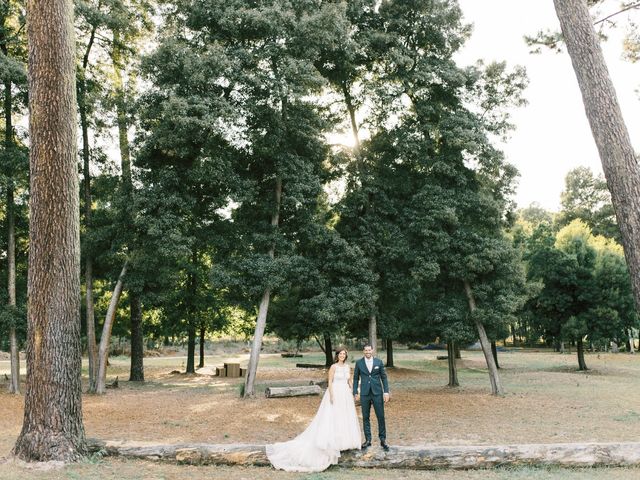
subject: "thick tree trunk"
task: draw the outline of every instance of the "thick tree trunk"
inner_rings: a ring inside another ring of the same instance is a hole
[[[203,368],[205,365],[204,359],[205,357],[205,343],[206,327],[203,323],[200,328],[199,341],[199,363],[197,368]]]
[[[640,308],[640,228],[640,169],[604,58],[597,34],[594,29],[587,5],[584,0],[553,0],[562,31],[582,95],[585,109],[598,150],[620,230],[626,259],[630,270],[636,306]]]
[[[612,466],[630,467],[640,465],[640,442],[620,443],[583,443],[459,446],[442,446],[424,445],[391,447],[389,453],[375,447],[365,450],[351,450],[342,452],[338,463],[340,467],[353,468],[428,470],[452,469],[456,470],[485,469],[496,467],[539,466],[585,467]],[[138,442],[106,441],[91,439],[89,443],[91,451],[132,459],[155,460],[195,465],[270,466],[264,445],[232,444],[150,444],[142,445]],[[371,475],[376,478],[382,475]]]
[[[325,332],[323,335],[324,339],[325,366],[330,367],[334,363],[332,342],[330,334]]]
[[[491,344],[491,349],[495,364],[496,364],[496,368],[499,369],[501,368],[498,361],[497,346],[495,341],[492,341]]]
[[[386,366],[388,368],[393,368],[394,366],[393,344],[393,340],[387,337],[386,342],[387,357]]]
[[[271,293],[271,289],[269,286],[264,292],[259,307],[258,314],[247,371],[243,398],[255,397],[255,390],[254,386],[265,327]],[[282,190],[282,179],[277,176],[275,190],[275,207],[271,222],[272,227],[277,228],[279,224],[279,220]],[[274,258],[275,254],[275,245],[269,251],[269,257]]]
[[[588,370],[588,367],[586,366],[584,354],[584,344],[583,339],[578,339],[577,344],[577,354],[578,360],[579,370],[582,371]]]
[[[29,52],[29,93],[30,169],[28,302],[27,369],[23,427],[12,452],[27,461],[75,460],[84,455],[86,450],[81,397],[80,280],[79,199],[76,150],[76,128],[75,51],[73,1],[69,0],[27,0]]]
[[[371,314],[369,321],[368,333],[369,332],[368,340],[374,351],[377,353],[377,318],[376,314]]]
[[[187,330],[188,336],[188,343],[187,358],[186,373],[195,373],[195,346],[196,328],[190,323]]]
[[[465,291],[476,328],[478,332],[481,345],[488,368],[492,393],[494,395],[504,395],[504,391],[496,364],[495,363],[491,349],[491,345],[486,333],[484,326],[481,321],[476,318],[474,314],[476,307],[475,299],[469,282],[464,281],[464,287]]]
[[[448,360],[448,372],[449,376],[448,387],[459,387],[459,383],[457,375],[457,369],[455,351],[455,342],[450,340],[447,344]]]
[[[82,66],[79,72],[78,99],[82,137],[83,179],[84,220],[86,231],[91,231],[91,217],[92,209],[90,167],[90,153],[86,97],[86,70],[88,66],[90,53],[95,39],[96,29],[94,25],[91,32],[89,41],[83,57]],[[85,295],[86,313],[86,329],[88,364],[89,392],[95,392],[97,373],[97,349],[95,331],[95,318],[93,292],[93,265],[92,252],[88,247],[84,249],[85,260],[85,279],[86,291]]]
[[[96,394],[104,394],[106,391],[106,373],[110,342],[111,332],[115,318],[117,306],[122,292],[124,278],[126,274],[128,266],[128,260],[126,260],[115,286],[106,315],[103,327],[98,354],[98,368],[96,386]]]
[[[142,323],[142,307],[140,297],[135,294],[130,294],[130,301],[131,335],[131,352],[130,375],[129,381],[144,381],[144,339]]]

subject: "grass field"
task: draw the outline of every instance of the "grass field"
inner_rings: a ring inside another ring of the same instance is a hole
[[[443,444],[452,445],[531,443],[637,441],[640,435],[640,357],[624,354],[588,354],[586,360],[591,371],[577,373],[575,355],[562,355],[547,351],[508,351],[500,354],[501,373],[507,393],[503,398],[490,397],[488,378],[481,352],[464,351],[459,366],[460,389],[447,389],[447,364],[435,357],[443,352],[398,349],[395,356],[397,368],[389,370],[392,398],[387,408],[388,440],[392,445]],[[108,380],[119,377],[121,387],[101,396],[85,395],[83,399],[84,420],[87,436],[105,439],[160,442],[267,443],[291,438],[301,431],[312,418],[319,403],[318,396],[268,400],[261,395],[245,402],[238,395],[243,379],[210,377],[211,368],[233,359],[246,364],[247,354],[229,345],[227,350],[216,349],[205,361],[206,367],[194,376],[170,372],[183,369],[187,359],[178,355],[145,358],[146,383],[136,384],[125,381],[128,376],[128,357],[112,357]],[[117,459],[92,458],[78,464],[41,471],[10,460],[9,453],[21,426],[23,398],[7,395],[5,385],[0,384],[0,460],[0,479],[181,479],[185,478],[242,479],[344,479],[395,478],[437,479],[640,479],[640,469],[608,468],[574,470],[549,468],[496,469],[488,472],[349,470],[334,467],[321,474],[285,474],[269,468],[196,467]],[[269,385],[303,384],[324,378],[325,371],[295,368],[295,362],[324,363],[322,352],[304,352],[304,358],[283,358],[278,354],[265,354],[260,362],[257,390],[260,394]],[[0,379],[9,368],[8,362],[0,359]]]

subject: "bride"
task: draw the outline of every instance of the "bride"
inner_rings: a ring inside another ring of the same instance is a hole
[[[328,375],[328,386],[315,417],[306,429],[294,439],[286,442],[266,445],[266,453],[272,465],[276,468],[287,471],[308,472],[316,472],[324,470],[333,464],[337,463],[341,450],[359,449],[361,438],[352,390],[352,383],[349,365],[345,363],[348,357],[347,349],[341,348],[336,351],[335,362],[330,368]]]

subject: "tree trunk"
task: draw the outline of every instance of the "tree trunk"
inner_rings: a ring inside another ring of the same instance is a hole
[[[324,340],[325,365],[325,366],[330,367],[334,363],[333,352],[332,342],[330,334],[326,333],[323,334]]]
[[[635,353],[635,349],[634,342],[635,342],[633,333],[633,329],[629,329],[628,332],[628,339],[629,349],[629,353],[633,354]]]
[[[501,368],[498,361],[497,348],[496,342],[492,340],[491,345],[491,349],[495,364],[496,364],[496,368],[499,369]]]
[[[464,281],[464,287],[471,313],[473,317],[474,323],[478,332],[480,341],[487,365],[490,379],[492,394],[495,395],[504,395],[504,391],[499,374],[491,349],[491,345],[488,338],[483,324],[474,314],[477,308],[471,287],[468,281]]]
[[[517,340],[515,326],[514,324],[510,324],[510,328],[513,341],[513,347],[516,347],[517,345]]]
[[[78,98],[82,136],[83,182],[84,218],[86,232],[91,231],[91,217],[92,209],[90,169],[90,153],[86,97],[86,71],[91,50],[95,40],[96,26],[93,26],[88,44],[83,57],[82,67],[79,71]],[[89,392],[95,392],[97,373],[97,350],[95,332],[95,320],[93,290],[93,262],[91,249],[85,247],[84,251],[85,257],[85,279],[86,291],[85,295],[86,313],[86,329],[88,364]]]
[[[6,204],[7,242],[8,304],[11,309],[16,307],[16,281],[15,258],[15,221],[13,169],[9,159],[14,146],[12,119],[13,102],[12,89],[12,83],[10,79],[4,79],[4,86],[5,150],[7,157],[7,162],[5,166],[6,182]],[[20,363],[18,341],[15,326],[12,326],[9,331],[10,345],[10,366],[11,378],[9,388],[10,393],[20,394]],[[0,48],[6,59],[9,56],[6,33],[8,9],[3,8],[0,29]]]
[[[130,376],[129,381],[144,381],[144,338],[142,320],[142,309],[140,297],[136,294],[130,294],[130,301],[131,335],[131,351]]]
[[[109,350],[111,332],[115,318],[117,306],[122,292],[124,278],[126,274],[128,266],[128,260],[126,260],[116,283],[110,302],[105,319],[101,336],[98,357],[98,368],[96,386],[96,394],[104,394],[106,390],[106,372]]]
[[[269,286],[264,292],[259,308],[251,351],[248,365],[243,398],[255,397],[255,390],[254,386],[259,358],[266,322],[271,292],[271,288]],[[271,222],[272,227],[277,228],[279,223],[279,219],[282,191],[282,179],[277,176],[275,188],[275,207]],[[269,257],[274,258],[275,254],[275,245],[273,245],[269,252]]]
[[[373,350],[377,353],[377,319],[376,314],[371,314],[369,321],[369,325],[368,329],[369,335],[368,340]]]
[[[585,371],[589,369],[586,365],[584,355],[584,345],[583,340],[581,337],[577,342],[577,351],[579,370],[581,371]]]
[[[386,342],[387,356],[386,367],[389,368],[393,368],[394,366],[393,345],[393,340],[387,337]]]
[[[449,376],[448,387],[459,387],[459,383],[457,375],[457,369],[455,353],[455,342],[450,340],[447,344],[448,360],[448,372]]]
[[[188,336],[188,344],[187,357],[186,374],[195,373],[195,346],[196,328],[190,323],[187,330]]]
[[[200,328],[199,343],[199,363],[197,368],[203,368],[205,365],[204,359],[205,355],[205,343],[206,327],[203,323]]]
[[[356,154],[358,154],[360,149],[359,129],[357,124],[355,108],[351,94],[349,86],[346,81],[342,82],[342,87],[345,103],[350,119],[352,129],[352,133],[354,138],[356,149]]]
[[[620,230],[626,259],[630,270],[636,306],[640,309],[640,226],[640,171],[634,150],[604,58],[597,34],[594,29],[587,5],[584,0],[553,0],[562,31],[582,95],[585,109],[598,150]]]
[[[29,212],[30,223],[29,234],[27,369],[23,427],[13,450],[14,455],[29,461],[75,461],[86,453],[85,435],[82,420],[81,377],[79,200],[76,149],[76,129],[75,48],[73,2],[69,0],[27,0],[29,52],[28,80],[29,84],[30,193]]]

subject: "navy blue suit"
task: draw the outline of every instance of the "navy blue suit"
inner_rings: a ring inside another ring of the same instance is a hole
[[[363,423],[363,428],[366,440],[371,442],[371,433],[370,416],[371,406],[373,405],[378,424],[378,431],[380,440],[384,442],[386,439],[386,428],[385,423],[383,393],[389,393],[387,377],[383,362],[377,358],[373,358],[373,364],[371,372],[367,368],[364,356],[356,362],[354,368],[353,391],[354,396],[358,393],[358,385],[360,382],[360,399],[362,411]]]

